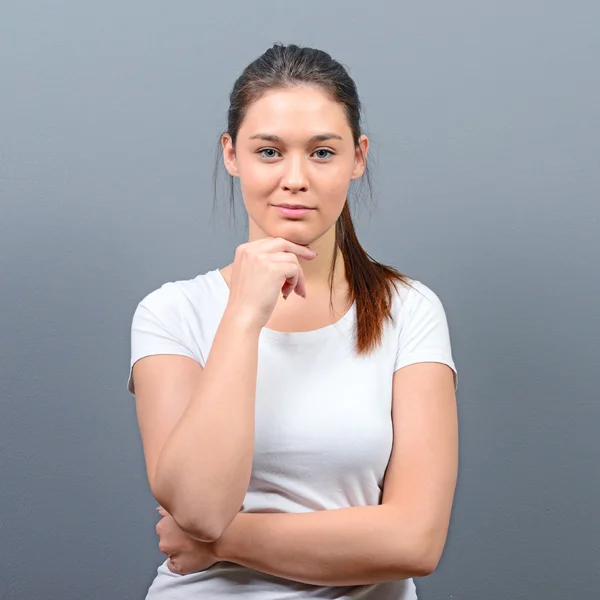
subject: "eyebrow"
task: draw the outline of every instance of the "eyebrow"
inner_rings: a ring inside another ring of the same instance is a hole
[[[314,137],[310,138],[309,143],[326,141],[330,139],[334,139],[343,140],[343,139],[340,135],[333,133],[324,133],[313,136]],[[282,142],[281,138],[275,135],[260,133],[249,137],[249,139],[260,139],[265,141],[276,142]]]

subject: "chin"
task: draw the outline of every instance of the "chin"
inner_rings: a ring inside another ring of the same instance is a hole
[[[319,236],[313,231],[308,230],[305,224],[297,222],[289,222],[284,225],[272,227],[267,230],[268,235],[275,237],[280,237],[299,245],[308,245],[315,241]]]

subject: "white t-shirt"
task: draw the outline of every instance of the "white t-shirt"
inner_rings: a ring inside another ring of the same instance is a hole
[[[273,512],[296,513],[380,504],[385,470],[391,454],[393,435],[391,414],[393,373],[400,368],[417,362],[439,362],[449,365],[455,373],[445,312],[437,295],[421,282],[410,280],[415,289],[400,284],[393,303],[394,324],[386,322],[382,345],[369,356],[357,356],[354,351],[355,304],[337,323],[309,332],[279,332],[265,328],[260,332],[255,421],[255,446],[251,480],[243,505],[243,512]],[[133,316],[131,342],[131,367],[142,357],[158,354],[176,354],[190,357],[204,366],[230,294],[228,285],[218,269],[188,280],[167,283],[142,299]],[[229,562],[221,562],[204,571],[184,576],[171,573],[165,562],[159,566],[146,600],[234,599],[242,596],[248,600],[273,600],[314,598],[376,600],[413,600],[417,598],[413,579],[363,586],[314,586],[271,576]],[[135,391],[130,371],[128,389],[133,395]]]

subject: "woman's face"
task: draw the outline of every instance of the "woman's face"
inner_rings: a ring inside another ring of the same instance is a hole
[[[244,203],[250,218],[250,240],[266,236],[281,237],[299,244],[310,244],[322,236],[334,226],[345,204],[350,181],[361,176],[366,166],[359,148],[367,155],[368,141],[367,136],[361,136],[358,149],[354,144],[351,131],[342,105],[333,101],[323,92],[310,86],[271,90],[250,106],[238,133],[235,150],[227,133],[222,138],[225,166],[231,175],[239,177]],[[282,205],[303,206],[309,210],[286,210]]]

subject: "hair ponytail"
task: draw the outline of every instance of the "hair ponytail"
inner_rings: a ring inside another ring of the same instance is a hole
[[[377,262],[364,250],[357,237],[348,201],[347,201],[336,224],[336,245],[343,257],[346,275],[349,287],[349,302],[356,302],[356,350],[358,354],[367,354],[381,343],[383,332],[384,321],[392,318],[391,308],[396,283],[410,284],[406,276],[389,266]],[[336,251],[333,260],[330,277],[332,285],[337,255]]]

